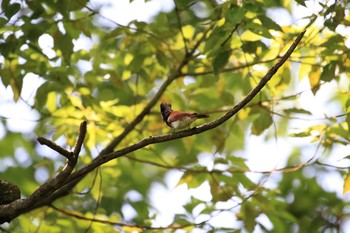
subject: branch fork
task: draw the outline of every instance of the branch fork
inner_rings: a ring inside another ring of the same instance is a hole
[[[5,222],[9,222],[13,219],[19,215],[29,211],[36,208],[37,204],[43,199],[49,196],[59,189],[67,180],[67,179],[71,174],[74,169],[78,159],[84,139],[86,135],[87,122],[85,121],[81,123],[80,128],[79,135],[75,146],[74,151],[69,151],[60,146],[53,142],[45,138],[41,137],[37,139],[40,144],[45,145],[49,147],[63,156],[68,159],[67,160],[66,164],[63,168],[56,176],[40,186],[40,187],[36,189],[30,197],[26,199],[18,199],[8,204],[4,205],[0,205],[0,224]],[[56,199],[52,199],[51,202],[55,200]]]

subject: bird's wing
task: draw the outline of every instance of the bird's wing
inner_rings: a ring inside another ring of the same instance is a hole
[[[170,114],[170,115],[167,120],[169,121],[167,122],[172,122],[183,119],[183,118],[188,117],[193,117],[197,115],[197,113],[186,112],[174,111]]]

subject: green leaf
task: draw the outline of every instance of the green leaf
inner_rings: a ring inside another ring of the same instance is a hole
[[[306,131],[301,132],[297,133],[294,133],[290,134],[290,136],[295,137],[306,137],[311,136],[310,131],[308,130]]]
[[[296,0],[297,3],[305,7],[306,7],[305,0]]]
[[[10,19],[17,13],[20,11],[21,7],[22,6],[18,3],[14,3],[9,5],[4,8],[2,9],[4,9],[4,13],[7,18]]]
[[[203,184],[207,179],[207,175],[204,173],[195,173],[188,171],[190,172],[185,172],[179,181],[177,185],[178,186],[182,184],[186,184],[188,188],[196,188]]]
[[[73,1],[65,0],[63,4],[66,4],[67,6],[67,10],[70,11],[75,11],[80,10],[85,7],[88,1],[89,0],[79,0]]]
[[[85,25],[85,24],[79,21],[77,22],[66,22],[64,23],[64,27],[68,34],[70,35],[71,39],[78,39],[81,33],[81,30],[82,26],[80,26],[81,24]]]
[[[330,37],[323,43],[319,46],[326,48],[322,51],[322,55],[327,56],[328,56],[334,53],[335,50],[342,49],[344,43],[344,39],[345,40],[343,36],[339,34],[336,34]]]
[[[271,29],[282,32],[283,31],[281,27],[275,22],[270,18],[264,15],[259,15],[258,17],[261,22],[263,26],[269,29]]]
[[[186,9],[191,2],[192,1],[184,0],[177,0],[176,2],[176,6],[180,9]]]
[[[232,185],[233,187],[236,182],[242,184],[244,188],[248,190],[252,190],[257,187],[256,186],[255,183],[250,180],[245,173],[236,173],[238,174],[234,174],[233,178],[230,180],[237,180],[235,181],[229,181],[227,182],[232,182]]]
[[[224,201],[226,201],[230,199],[234,194],[234,189],[232,186],[224,185],[219,185],[217,181],[216,180],[212,180],[210,183],[210,190],[212,197],[215,202]]]
[[[350,173],[349,170],[344,179],[343,194],[345,194],[349,192],[350,190]]]
[[[4,9],[5,9],[9,6],[10,0],[2,0],[1,4],[1,8]]]
[[[0,27],[3,27],[8,21],[8,20],[2,17],[0,17]]]
[[[214,58],[213,63],[213,70],[215,75],[218,75],[220,72],[225,66],[228,62],[231,54],[232,52],[232,50],[223,50],[225,51],[222,51]]]
[[[0,41],[0,54],[6,58],[8,58],[12,52],[13,54],[14,52],[18,47],[18,41],[15,36],[14,34],[10,34],[6,39],[5,43],[1,43]],[[11,63],[11,60],[7,60],[6,63]],[[8,75],[11,76],[13,75]]]
[[[55,92],[59,92],[64,90],[60,84],[58,83],[50,82],[46,82],[37,89],[35,100],[35,104],[36,108],[41,109],[45,106],[47,100],[47,96],[51,91]]]
[[[273,39],[273,37],[270,32],[269,32],[267,28],[263,27],[262,26],[262,25],[255,23],[251,22],[246,25],[249,30],[254,33],[260,36],[263,36],[264,37]]]
[[[63,35],[60,31],[57,31],[54,37],[54,43],[56,48],[60,49],[60,50],[62,53],[64,60],[67,64],[70,64],[71,58],[71,56],[73,52],[73,46],[72,37],[67,33]]]
[[[323,67],[323,68],[320,79],[323,81],[328,82],[332,81],[335,77],[335,73],[337,65],[335,62],[330,62],[330,63]]]
[[[313,114],[309,111],[304,109],[296,108],[291,108],[287,109],[282,110],[287,114],[302,114],[311,115]]]
[[[229,12],[228,19],[232,24],[237,24],[241,22],[245,15],[246,11],[247,10],[242,7],[232,7]]]
[[[268,111],[264,110],[260,110],[262,111],[259,111],[259,115],[253,122],[251,130],[252,134],[257,135],[258,135],[262,134],[265,130],[269,128],[273,122],[272,116],[271,115]]]
[[[225,41],[225,40],[229,35],[229,33],[225,31],[224,31],[220,28],[215,28],[210,35],[208,39],[205,44],[204,51],[207,55],[209,57],[216,57],[218,52],[221,48],[221,43]]]
[[[191,201],[183,206],[187,212],[192,214],[192,212],[194,209],[195,208],[200,204],[203,203],[203,202],[197,199],[192,196],[191,197]]]
[[[249,168],[246,164],[246,159],[232,155],[231,156],[227,156],[227,158],[231,161],[232,165],[231,165],[232,167],[241,169],[245,170],[249,170]]]
[[[191,223],[188,219],[188,217],[184,214],[175,214],[174,219],[174,223],[180,225],[180,226],[184,226],[191,225]]]
[[[249,41],[245,41],[242,46],[241,48],[242,48],[244,52],[250,53],[255,55],[256,54],[263,49],[263,50],[267,49],[267,47],[263,42],[259,41],[255,41],[253,42]]]
[[[23,81],[22,78],[14,78],[10,80],[10,85],[12,89],[13,93],[13,98],[15,102],[17,102],[20,96],[20,94],[22,89],[22,85]]]
[[[255,227],[256,222],[255,219],[256,214],[257,214],[253,206],[249,202],[245,202],[242,204],[241,211],[242,216],[244,223],[244,225],[248,232],[253,232]]]

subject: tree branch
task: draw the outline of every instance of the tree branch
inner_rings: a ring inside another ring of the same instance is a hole
[[[67,158],[66,164],[62,170],[55,177],[43,184],[36,190],[33,193],[29,198],[25,199],[19,199],[12,202],[6,205],[0,205],[0,224],[6,222],[10,222],[14,218],[21,214],[29,211],[33,209],[37,206],[37,203],[43,200],[47,200],[46,205],[56,199],[45,199],[63,186],[69,176],[72,172],[76,164],[79,153],[84,139],[86,134],[86,123],[85,121],[80,124],[80,131],[74,152],[71,152],[59,146],[53,142],[49,140],[42,137],[38,138],[39,143],[49,146],[52,149],[58,152],[62,155]]]
[[[47,146],[53,150],[57,152],[68,159],[69,161],[72,157],[72,153],[69,151],[58,145],[54,142],[47,139],[43,137],[38,137],[37,140],[41,145],[45,145]]]
[[[82,146],[86,135],[87,129],[87,122],[85,121],[83,121],[80,126],[78,139],[77,140],[73,153],[73,155],[77,162],[77,159],[80,153],[81,149]]]
[[[50,205],[51,208],[62,214],[76,218],[76,219],[90,221],[105,224],[116,226],[125,227],[129,227],[138,228],[144,230],[156,230],[175,229],[181,229],[187,227],[191,225],[195,225],[197,224],[179,225],[171,225],[163,227],[155,227],[139,225],[123,223],[121,222],[113,221],[104,219],[92,218],[86,217],[81,214],[74,213],[63,209],[61,209],[53,205]]]

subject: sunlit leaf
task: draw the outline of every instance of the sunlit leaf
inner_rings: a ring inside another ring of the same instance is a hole
[[[224,25],[226,20],[224,19],[226,18],[222,18],[218,21],[217,22],[218,27],[220,27]]]
[[[195,28],[190,25],[185,25],[187,26],[183,26],[182,29],[184,36],[186,39],[190,39],[193,38],[195,32]]]
[[[133,226],[125,226],[121,229],[123,229],[123,232],[128,232],[132,233],[137,232],[143,232],[143,229],[139,227]]]
[[[96,124],[95,126],[94,122],[90,122],[88,125],[88,131],[89,129],[88,133],[89,132],[87,140],[86,145],[90,150],[94,149],[94,148],[96,144]]]
[[[349,192],[350,190],[350,173],[348,172],[345,177],[344,179],[343,194],[345,194]]]
[[[313,94],[316,94],[317,90],[318,91],[320,83],[321,70],[320,68],[316,68],[312,70],[309,74],[308,79],[309,77],[309,82],[312,89]]]
[[[56,104],[57,106],[56,99],[57,97],[55,92],[50,92],[49,94],[48,92],[47,99],[46,103],[47,107],[47,108],[50,112],[54,112],[56,109]]]

